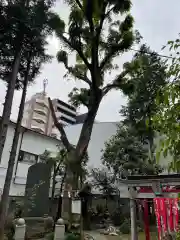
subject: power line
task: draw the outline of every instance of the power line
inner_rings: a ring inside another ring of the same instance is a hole
[[[157,55],[157,56],[170,59],[177,59],[177,58],[170,56],[160,54],[155,52]],[[151,53],[146,52],[139,50],[131,48],[130,49],[130,50],[141,53],[145,53],[149,55],[151,55]]]

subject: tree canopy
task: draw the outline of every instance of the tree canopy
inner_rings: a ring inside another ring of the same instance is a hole
[[[103,161],[106,166],[113,169],[114,173],[123,177],[129,174],[157,174],[162,170],[156,162],[154,139],[156,135],[155,131],[151,122],[152,118],[158,111],[158,106],[156,100],[157,94],[161,93],[163,87],[168,85],[166,70],[167,67],[165,62],[161,60],[157,53],[151,50],[146,45],[142,45],[139,50],[134,56],[132,61],[124,64],[124,68],[127,72],[126,79],[122,87],[123,91],[128,97],[128,104],[120,112],[123,114],[124,120],[119,124],[117,132],[106,144],[106,147],[103,153]]]
[[[180,167],[180,108],[180,70],[179,65],[180,59],[179,55],[180,39],[178,38],[174,41],[169,41],[166,47],[168,47],[170,51],[170,55],[167,61],[168,67],[167,74],[170,79],[169,84],[162,89],[161,94],[158,94],[157,98],[158,110],[153,118],[153,124],[155,129],[163,136],[160,141],[160,145],[158,151],[158,158],[162,152],[165,157],[169,154],[173,157],[173,159],[170,165],[170,170],[175,171],[179,171]]]
[[[157,94],[161,93],[163,87],[165,87],[168,81],[166,72],[167,66],[166,62],[162,60],[160,56],[155,52],[145,45],[142,45],[139,50],[134,56],[131,62],[125,64],[126,68],[129,69],[129,74],[127,80],[127,84],[124,85],[124,92],[128,97],[128,104],[120,111],[125,118],[125,123],[130,123],[138,132],[138,134],[142,141],[147,144],[148,143],[153,144],[154,133],[155,133],[151,123],[151,119],[154,114],[158,111],[159,107],[156,101]]]
[[[144,143],[140,141],[140,139],[133,127],[121,124],[119,124],[116,134],[107,142],[106,141],[105,149],[102,156],[103,164],[113,171],[114,174],[119,178],[125,178],[129,175],[139,174],[146,175],[158,174],[161,170],[161,169],[156,162],[154,158],[150,158],[149,151],[148,147],[144,145]]]
[[[113,89],[121,89],[126,72],[120,70],[118,65],[114,62],[117,57],[129,50],[138,38],[139,36],[136,31],[133,30],[133,18],[130,13],[131,5],[131,0],[125,0],[121,1],[115,0],[104,0],[100,1],[80,0],[66,0],[65,3],[67,3],[70,8],[69,21],[67,25],[59,18],[54,19],[54,26],[56,26],[56,33],[63,47],[57,54],[57,58],[59,62],[63,63],[68,73],[66,74],[85,84],[83,88],[74,88],[72,92],[69,94],[71,103],[72,103],[76,106],[83,105],[87,107],[88,111],[81,130],[80,136],[74,149],[69,142],[62,125],[57,120],[54,111],[52,103],[49,98],[51,110],[55,125],[59,130],[61,134],[61,139],[64,145],[70,153],[73,160],[79,163],[82,159],[87,149],[90,140],[93,124],[102,99],[107,93]],[[74,52],[76,56],[76,63],[72,66],[67,57]],[[108,74],[114,72],[116,77],[107,79]]]

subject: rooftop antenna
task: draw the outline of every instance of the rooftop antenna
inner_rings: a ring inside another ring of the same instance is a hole
[[[46,89],[48,82],[47,78],[46,80],[45,78],[43,81],[43,94],[46,95]]]

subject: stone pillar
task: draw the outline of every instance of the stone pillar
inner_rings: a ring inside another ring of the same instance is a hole
[[[65,232],[65,227],[63,219],[58,219],[58,220],[55,226],[54,239],[55,240],[64,240]]]
[[[26,227],[25,220],[23,218],[19,218],[21,219],[18,219],[15,227],[15,234],[14,239],[17,240],[24,240],[25,238]]]

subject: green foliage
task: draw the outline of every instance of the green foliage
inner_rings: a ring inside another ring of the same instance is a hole
[[[117,190],[114,185],[115,179],[115,177],[110,175],[107,171],[107,169],[98,169],[94,168],[93,170],[92,168],[91,175],[93,179],[92,182],[93,187],[97,188],[103,195],[106,198],[112,198],[115,196],[113,195],[117,193]]]
[[[65,236],[65,240],[80,240],[81,239],[79,234],[71,233],[70,233]]]
[[[180,232],[179,230],[176,234],[176,240],[180,240]]]
[[[12,215],[8,215],[5,222],[5,235],[7,236],[8,240],[11,239],[9,240],[13,239],[15,231],[15,223],[14,219]]]
[[[152,116],[158,111],[159,107],[156,101],[157,94],[161,92],[162,87],[166,86],[167,82],[166,69],[166,63],[162,61],[158,54],[145,45],[141,45],[139,52],[134,55],[133,59],[130,63],[126,63],[125,66],[129,73],[126,82],[124,86],[124,92],[128,97],[128,104],[121,112],[125,118],[124,122],[129,124],[134,127],[137,131],[139,136],[143,142],[152,144],[154,136],[154,131],[152,126],[151,121]]]
[[[125,177],[130,174],[157,174],[162,169],[156,164],[155,159],[149,157],[149,152],[148,147],[143,146],[145,145],[141,142],[137,133],[133,127],[128,126],[121,124],[119,124],[117,132],[106,144],[106,148],[103,152],[102,158],[103,162],[108,168],[113,170],[114,174],[121,178]]]
[[[0,46],[0,78],[8,83],[10,82],[9,77],[12,71],[14,59],[18,52],[21,51],[21,59],[19,67],[19,71],[17,77],[16,85],[16,89],[21,88],[25,77],[28,73],[29,81],[32,82],[36,76],[40,73],[41,64],[45,63],[51,59],[51,56],[45,53],[47,43],[45,38],[54,31],[49,24],[53,15],[53,14],[50,10],[53,4],[53,1],[48,1],[48,2],[39,0],[35,2],[30,0],[28,5],[26,0],[17,0],[1,3],[2,20],[0,28],[1,43]],[[29,70],[27,68],[29,64]]]
[[[54,232],[47,234],[45,237],[46,240],[54,240]]]
[[[69,23],[65,28],[65,23],[59,18],[54,19],[54,27],[56,24],[56,32],[58,37],[63,45],[65,50],[58,51],[57,57],[58,61],[63,63],[67,71],[66,76],[74,77],[76,79],[82,81],[86,84],[86,87],[80,89],[74,88],[70,95],[70,101],[76,106],[83,104],[89,109],[91,107],[95,97],[97,98],[96,94],[100,95],[99,102],[103,95],[107,94],[107,92],[114,88],[121,88],[121,83],[123,79],[122,73],[117,75],[114,80],[111,81],[105,86],[104,78],[105,74],[118,69],[118,66],[113,63],[114,59],[119,55],[130,49],[134,42],[139,36],[137,32],[133,31],[133,18],[130,14],[131,2],[130,0],[116,1],[107,0],[99,1],[81,0],[77,1],[73,0],[66,0],[65,2],[70,6]],[[76,56],[76,64],[72,66],[69,63],[68,58],[69,52],[75,52]]]
[[[158,157],[162,152],[165,157],[169,154],[173,156],[173,160],[169,166],[170,170],[174,171],[178,171],[180,168],[180,125],[179,121],[180,117],[179,111],[180,113],[180,74],[179,76],[180,71],[179,64],[180,60],[179,55],[179,38],[174,41],[168,41],[169,50],[171,51],[171,56],[173,56],[172,61],[168,62],[169,66],[167,72],[167,74],[170,79],[170,83],[161,90],[157,97],[158,110],[156,114],[154,115],[153,120],[153,124],[155,129],[160,132],[163,137],[160,142],[160,146],[158,150]]]
[[[130,220],[129,219],[125,219],[123,223],[121,224],[120,229],[119,229],[122,234],[129,234],[130,232],[131,227]]]
[[[128,105],[121,110],[121,114],[124,116],[124,120],[119,124],[117,132],[107,143],[102,158],[103,162],[109,169],[113,169],[114,173],[119,175],[119,177],[125,177],[129,174],[157,174],[163,170],[160,167],[156,162],[154,140],[155,134],[152,122],[152,116],[159,111],[159,107],[156,101],[157,94],[162,92],[162,88],[168,85],[167,84],[166,63],[162,61],[156,52],[150,50],[146,45],[142,45],[139,51],[134,56],[131,62],[124,64],[124,68],[127,73],[125,81],[122,85],[122,89],[128,98]]]

